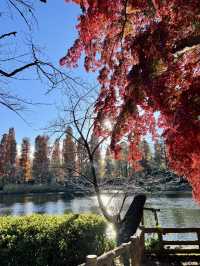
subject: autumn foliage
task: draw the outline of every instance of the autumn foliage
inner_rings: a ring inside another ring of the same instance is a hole
[[[16,172],[16,158],[17,152],[16,147],[15,132],[14,128],[10,128],[8,133],[4,134],[1,140],[0,147],[0,176],[8,177],[6,178],[11,182],[12,182]]]
[[[142,136],[149,132],[156,135],[156,122],[153,114],[158,110],[160,114],[158,125],[164,129],[163,136],[167,145],[167,151],[169,158],[169,165],[179,174],[187,177],[193,188],[194,197],[200,202],[200,89],[200,44],[200,5],[199,0],[150,0],[118,0],[114,1],[104,0],[84,0],[80,1],[74,0],[75,4],[80,4],[82,12],[77,24],[78,37],[73,46],[68,51],[67,55],[61,59],[60,64],[73,67],[77,65],[77,62],[83,52],[85,57],[85,67],[87,71],[99,71],[98,79],[101,86],[100,93],[96,103],[97,118],[96,123],[96,132],[102,134],[106,133],[102,127],[104,119],[110,119],[113,125],[111,148],[117,152],[121,151],[118,144],[123,136],[127,135],[129,139],[129,158],[133,163],[140,158],[138,147]]]
[[[19,163],[20,170],[21,172],[21,176],[22,182],[28,182],[32,180],[31,172],[31,168],[30,151],[30,142],[28,138],[23,138],[21,146],[21,153]]]
[[[65,138],[63,142],[63,155],[64,167],[66,175],[69,178],[76,174],[75,170],[76,166],[76,148],[75,144],[73,140],[73,130],[69,125],[66,130],[66,133]]]
[[[49,176],[49,155],[48,140],[49,140],[48,136],[44,135],[38,135],[35,140],[35,147],[33,163],[32,172],[33,170],[33,175],[35,178],[37,183],[45,183]]]

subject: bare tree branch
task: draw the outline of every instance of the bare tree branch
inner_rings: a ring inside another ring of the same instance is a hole
[[[75,84],[77,88],[78,86],[84,88],[85,84],[84,84],[79,80],[69,75],[63,70],[56,66],[48,60],[44,59],[44,55],[41,53],[41,49],[36,46],[33,42],[31,37],[30,37],[23,48],[23,52],[20,51],[21,47],[21,43],[19,39],[15,38],[9,39],[10,42],[6,43],[2,42],[2,45],[0,47],[0,83],[3,83],[6,88],[6,90],[11,91],[12,83],[12,79],[19,80],[31,80],[26,78],[24,74],[29,75],[33,70],[35,75],[33,79],[41,81],[47,88],[46,93],[50,93],[53,89],[57,88],[61,90],[70,90],[76,93],[74,89],[76,87],[72,84]],[[20,32],[24,31],[27,37],[27,25],[30,31],[28,31],[28,37],[32,29],[32,22],[37,23],[34,13],[34,0],[4,0],[5,4],[5,14],[10,14],[11,16],[8,15],[8,21],[12,15],[12,11],[16,11],[18,16],[22,17],[25,23],[25,27],[23,29],[23,24],[19,27]],[[12,91],[13,98],[7,101],[7,99],[3,100],[4,95],[6,97],[4,93],[2,93],[1,98],[0,104],[6,107],[11,103],[9,110],[16,108],[16,112],[21,112],[23,109],[18,110],[18,105],[15,105],[15,95]],[[10,36],[15,36],[17,33],[17,28],[16,31],[11,31],[0,35],[0,40],[3,40]],[[7,13],[6,7],[9,9]],[[0,19],[4,19],[4,17],[0,17]],[[40,2],[46,2],[45,0]],[[12,49],[14,45],[15,49]],[[0,93],[2,92],[0,88]],[[18,36],[21,37],[21,34]]]
[[[2,39],[9,36],[14,35],[15,37],[17,33],[18,32],[15,31],[11,32],[0,35],[0,39]]]
[[[6,77],[12,77],[19,73],[20,72],[21,72],[26,69],[31,67],[34,66],[38,65],[40,63],[37,61],[33,61],[35,62],[29,63],[21,67],[17,68],[11,72],[9,73],[6,72],[0,69],[0,74]]]
[[[191,47],[197,45],[199,45],[200,43],[200,35],[195,36],[191,37],[191,36],[184,39],[182,39],[174,45],[172,52],[175,53],[182,50],[187,47]]]
[[[27,19],[23,13],[19,8],[13,1],[9,0],[8,0],[11,5],[16,9],[24,20],[28,27],[30,28],[30,27],[29,23]]]
[[[88,162],[88,166],[90,170],[88,174],[83,174],[83,177],[92,184],[94,190],[101,210],[104,216],[108,221],[113,223],[116,222],[117,217],[115,214],[114,216],[109,213],[102,199],[98,178],[95,166],[95,153],[99,147],[105,140],[105,137],[100,141],[93,147],[91,147],[90,142],[88,138],[88,130],[91,131],[91,127],[87,127],[91,120],[94,121],[93,112],[92,105],[93,107],[94,102],[89,102],[84,100],[88,98],[91,90],[85,94],[80,96],[74,103],[72,97],[69,96],[70,106],[67,108],[65,108],[65,112],[67,112],[69,116],[68,118],[71,123],[71,127],[76,131],[72,133],[68,131],[68,134],[71,134],[71,137],[76,140],[76,142],[83,146],[85,150],[85,157],[87,157]],[[70,169],[75,172],[80,172],[75,169]],[[63,120],[65,124],[67,124],[66,120]],[[79,117],[79,113],[82,115]],[[90,176],[88,175],[90,172]],[[86,104],[86,109],[85,107]]]

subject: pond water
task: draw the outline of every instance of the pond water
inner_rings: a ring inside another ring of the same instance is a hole
[[[63,192],[58,194],[44,194],[22,195],[0,195],[0,215],[27,215],[35,213],[62,214],[70,212],[79,213],[85,213],[90,212],[95,213],[99,213],[98,204],[95,196],[79,197],[72,199],[67,198]],[[153,196],[149,196],[147,199],[146,206],[161,209],[158,213],[159,223],[162,227],[200,227],[200,205],[194,202],[191,196],[178,196],[174,197],[170,196],[161,196],[157,197]],[[151,226],[155,226],[155,222],[153,214],[149,211],[145,211],[145,225]],[[119,208],[120,197],[119,197],[112,200],[111,201],[110,211]],[[125,204],[124,212],[126,211],[133,198],[128,198]],[[108,202],[108,195],[104,194],[103,197],[104,202]],[[185,239],[189,239],[194,236],[192,234],[182,237]],[[173,236],[173,240],[177,238],[177,236]]]

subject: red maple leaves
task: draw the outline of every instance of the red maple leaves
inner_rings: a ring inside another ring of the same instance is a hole
[[[139,159],[138,146],[141,138],[149,131],[156,135],[156,125],[154,117],[155,110],[160,112],[160,124],[164,129],[164,135],[168,150],[168,154],[171,167],[178,173],[186,176],[192,185],[195,198],[200,201],[200,178],[199,174],[200,166],[200,80],[200,9],[199,0],[172,0],[164,1],[154,0],[150,1],[120,0],[113,1],[105,0],[87,0],[74,2],[80,4],[83,12],[79,19],[77,27],[79,37],[68,53],[61,61],[61,65],[75,66],[83,51],[85,55],[85,69],[90,70],[99,69],[99,81],[101,88],[96,105],[97,118],[96,123],[96,130],[101,131],[103,119],[110,119],[113,124],[111,147],[118,152],[118,143],[125,134],[129,137],[130,147],[129,159],[135,164],[135,160]]]

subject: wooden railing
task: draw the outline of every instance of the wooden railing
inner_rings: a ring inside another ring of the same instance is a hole
[[[118,261],[123,260],[125,256],[129,261],[131,266],[139,266],[141,265],[144,254],[154,253],[167,254],[196,254],[200,254],[200,228],[161,228],[157,227],[149,228],[140,227],[137,231],[135,235],[131,237],[129,242],[125,243],[106,253],[98,257],[95,255],[88,255],[86,258],[86,262],[78,266],[102,266],[125,265],[123,264],[114,264],[114,263],[118,257]],[[176,232],[176,234],[181,233],[187,234],[188,233],[195,233],[197,237],[197,240],[164,240],[163,236],[167,234],[171,234]],[[158,235],[158,247],[154,250],[145,250],[145,239],[146,235],[154,233]],[[179,247],[175,248],[171,248],[174,246],[179,246]],[[198,246],[197,248],[193,248],[193,246]],[[187,247],[189,246],[192,247],[192,248]],[[180,245],[184,247],[180,247]],[[164,247],[168,246],[168,248]]]
[[[181,253],[188,254],[194,253],[196,254],[200,253],[200,228],[144,228],[144,231],[145,235],[148,234],[156,233],[158,236],[159,246],[158,244],[158,249],[153,251],[160,253],[177,254]],[[181,234],[195,233],[197,239],[195,240],[164,240],[162,236],[166,236],[166,234]],[[194,246],[199,246],[196,248],[192,247]],[[174,249],[173,246],[178,246]],[[165,247],[168,246],[167,248]]]
[[[140,266],[144,251],[144,232],[143,228],[140,229],[138,229],[135,235],[131,237],[129,242],[125,243],[106,253],[98,257],[95,255],[88,255],[86,258],[86,263],[84,263],[78,266],[111,266],[116,264],[112,264],[118,259],[119,261],[124,259],[125,256],[129,261],[131,266]]]

